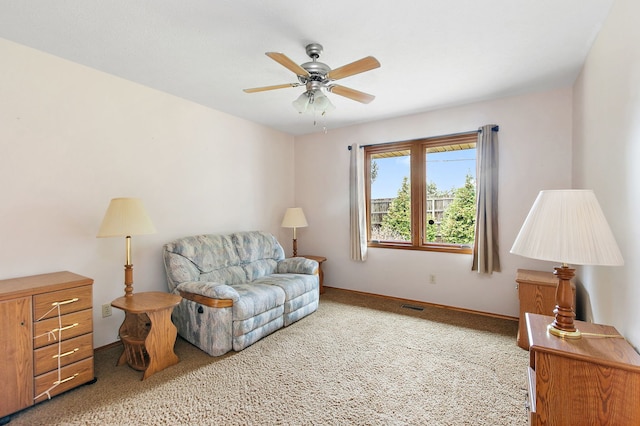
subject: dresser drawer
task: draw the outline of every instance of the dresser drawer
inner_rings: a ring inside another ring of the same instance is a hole
[[[58,358],[60,361],[60,366],[65,366],[83,359],[93,356],[93,337],[92,332],[88,334],[62,341],[60,345],[56,344],[52,344],[41,348],[34,351],[34,375],[39,375],[58,368]]]
[[[87,285],[83,286],[34,295],[33,300],[33,315],[34,321],[38,321],[44,319],[58,316],[58,305],[61,315],[73,312],[84,310],[92,307],[92,285]]]
[[[62,340],[68,339],[92,332],[92,309],[88,309],[78,312],[74,312],[63,316],[59,319],[56,317],[34,323],[34,348],[38,348],[57,343],[59,336],[59,327],[61,330],[60,335]]]
[[[51,396],[57,395],[94,379],[94,359],[91,357],[61,368],[59,375],[57,369],[46,374],[35,377],[34,381],[35,389],[36,403],[48,399],[48,395]],[[40,395],[48,390],[48,394]]]

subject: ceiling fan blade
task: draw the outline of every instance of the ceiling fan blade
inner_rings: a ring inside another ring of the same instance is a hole
[[[374,100],[375,96],[353,89],[344,86],[338,85],[332,85],[327,87],[328,91],[336,94],[362,103],[367,104]]]
[[[285,67],[293,72],[297,75],[306,76],[310,76],[309,72],[294,62],[292,60],[282,53],[274,52],[266,52],[265,54],[269,57]]]
[[[301,85],[300,83],[289,83],[285,84],[275,85],[255,88],[243,89],[244,92],[249,93],[253,93],[272,90],[291,87],[297,87]]]
[[[371,56],[369,56],[359,60],[335,69],[329,72],[327,76],[329,79],[336,80],[367,71],[380,67],[379,61],[375,58]]]

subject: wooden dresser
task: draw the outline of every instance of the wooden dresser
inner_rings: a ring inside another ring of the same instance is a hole
[[[0,345],[4,350],[4,358],[0,366],[0,382],[4,391],[0,402],[0,418],[8,415],[78,386],[94,380],[92,292],[93,279],[69,272],[59,272],[4,280],[0,280]]]
[[[552,272],[520,269],[518,268],[516,278],[520,306],[519,325],[517,336],[517,345],[524,349],[529,349],[529,343],[526,326],[525,317],[525,312],[548,315],[552,315],[556,304],[555,299],[555,295],[558,282],[558,278]],[[573,305],[575,310],[575,288],[572,282],[573,294]]]
[[[547,333],[547,325],[553,321],[553,317],[527,313],[526,319],[530,344],[529,391],[530,425],[640,425],[640,356],[626,340],[622,338],[614,327],[577,321],[574,326],[584,334],[581,339],[563,339]],[[588,334],[605,335],[615,337],[600,337]]]

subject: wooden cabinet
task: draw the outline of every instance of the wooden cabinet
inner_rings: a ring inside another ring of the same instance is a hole
[[[547,333],[547,326],[553,321],[553,317],[527,313],[526,320],[530,344],[529,391],[530,425],[640,425],[640,356],[614,327],[576,321],[576,328],[582,332],[582,339],[564,339]]]
[[[33,372],[32,351],[31,297],[21,297],[0,302],[0,323],[2,327],[0,331],[0,347],[4,348],[4,358],[0,365],[0,383],[2,383],[3,395],[0,399],[0,418],[33,404]]]
[[[0,367],[0,382],[3,386],[3,396],[0,400],[0,417],[6,416],[87,382],[94,381],[92,309],[92,279],[69,272],[58,272],[47,274],[17,278],[0,281],[0,347],[4,348],[5,355]]]
[[[558,282],[558,278],[551,272],[531,270],[518,269],[516,279],[520,306],[519,325],[517,336],[517,344],[524,349],[529,349],[529,343],[526,326],[525,317],[526,312],[547,315],[552,315],[556,304],[555,299],[555,295]],[[573,291],[573,305],[575,310],[575,288],[572,283]]]

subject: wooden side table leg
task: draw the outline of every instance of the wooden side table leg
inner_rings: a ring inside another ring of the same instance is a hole
[[[179,359],[174,351],[174,346],[177,335],[177,329],[171,320],[171,314],[173,307],[152,312],[147,312],[151,323],[151,327],[145,341],[145,345],[149,358],[149,364],[144,373],[142,380],[147,378],[156,372],[160,371],[179,362]]]
[[[138,314],[134,314],[129,312],[125,312],[125,318],[119,329],[119,335],[123,345],[123,350],[115,366],[120,366],[128,363],[129,359],[127,355],[129,348],[127,347],[126,336],[134,335],[139,332],[139,326],[140,320]]]
[[[322,267],[322,263],[324,262],[319,262],[319,293],[322,294],[325,292],[323,284],[324,278],[323,270]]]
[[[116,364],[116,366],[121,366],[127,363],[126,349],[124,341],[123,343],[123,349],[121,354]],[[126,329],[124,321],[119,330],[119,335],[121,336]]]

